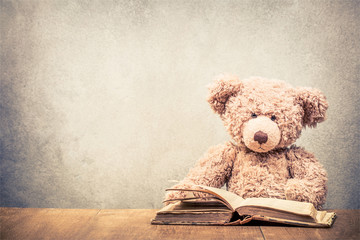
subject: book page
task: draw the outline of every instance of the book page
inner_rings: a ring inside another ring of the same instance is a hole
[[[214,196],[204,197],[197,197],[193,196],[195,197],[183,197],[168,199],[163,201],[163,203],[179,201],[181,201],[196,200],[201,201],[210,201],[215,200],[223,202],[224,201]]]
[[[236,194],[222,189],[207,186],[199,185],[193,185],[202,189],[197,190],[193,189],[168,189],[170,190],[195,191],[207,193],[211,194],[221,199],[234,211],[243,206],[253,206],[257,207],[268,208],[280,211],[288,212],[300,215],[309,216],[316,220],[317,212],[314,206],[310,203],[294,201],[290,200],[286,200],[271,198],[250,198],[244,199]]]
[[[316,217],[315,217],[317,222],[322,222],[327,213],[326,211],[317,211]]]
[[[229,204],[234,212],[235,210],[237,205],[238,207],[244,199],[236,194],[233,193],[222,189],[205,186],[201,185],[196,185],[208,191],[207,192],[214,195],[228,203],[228,206]]]
[[[314,226],[330,227],[337,215],[334,212],[318,211],[315,208],[311,203],[271,198],[252,198],[244,199],[239,196],[235,194],[222,189],[215,188],[204,186],[198,185],[207,190],[211,193],[229,203],[234,210],[242,206],[251,206],[267,208],[299,215],[308,216],[314,219],[317,223],[311,223],[307,222],[306,225]],[[290,222],[299,224],[297,225],[305,224],[305,222],[291,221]]]
[[[252,216],[253,220],[265,221],[269,222],[273,222],[283,224],[300,226],[307,227],[331,227],[335,221],[336,215],[336,214],[332,212],[330,213],[326,213],[325,218],[324,216],[323,221],[319,222],[310,222],[296,221],[287,219],[277,218],[272,217],[272,218],[267,217],[258,215]]]
[[[245,206],[254,206],[259,207],[268,208],[281,211],[288,212],[300,215],[309,216],[310,216],[315,219],[316,219],[317,212],[313,205],[314,204],[303,202],[294,201],[290,200],[286,200],[271,198],[248,198],[240,202],[236,207],[236,209]]]
[[[319,217],[318,223],[325,224],[329,225],[330,226],[332,225],[336,217],[336,213],[333,212],[319,211],[318,212],[317,220]]]
[[[256,220],[275,222],[293,225],[317,227],[331,227],[336,217],[335,212],[317,211],[312,203],[300,202],[296,201],[271,198],[250,198],[244,199],[235,194],[222,189],[199,185],[193,185],[203,189],[169,189],[167,190],[180,191],[201,192],[210,194],[222,200],[232,211],[236,211],[241,215],[241,207],[244,207],[244,211],[250,207],[255,207],[262,211],[268,209],[280,213],[276,216],[269,217],[262,215],[252,215],[253,219]],[[297,220],[289,218],[285,213],[312,218],[314,222],[310,222],[305,218],[302,220]]]

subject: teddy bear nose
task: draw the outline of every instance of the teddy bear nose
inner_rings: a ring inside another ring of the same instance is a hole
[[[258,142],[260,144],[266,143],[268,139],[268,135],[265,133],[261,131],[257,131],[259,132],[256,132],[254,136],[254,140]]]

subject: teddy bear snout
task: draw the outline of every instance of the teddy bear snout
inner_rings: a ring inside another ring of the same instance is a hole
[[[259,131],[255,133],[254,136],[254,140],[258,142],[260,145],[267,142],[268,138],[268,135],[265,133],[261,131]]]
[[[251,119],[243,125],[243,141],[246,147],[256,152],[267,152],[273,149],[277,146],[280,141],[281,137],[281,133],[279,128],[277,124],[268,117],[266,116],[259,116],[256,118]]]

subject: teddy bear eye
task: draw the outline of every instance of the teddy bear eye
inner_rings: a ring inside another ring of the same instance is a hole
[[[252,113],[251,117],[253,118],[257,118],[257,115],[254,113]]]
[[[271,118],[272,121],[275,121],[276,120],[276,116],[274,115],[272,115]]]

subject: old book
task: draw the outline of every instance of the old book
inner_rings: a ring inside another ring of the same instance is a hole
[[[336,217],[335,212],[317,211],[314,206],[310,203],[270,198],[250,198],[244,199],[233,193],[221,189],[204,186],[195,186],[199,189],[167,189],[167,191],[184,191],[189,193],[185,198],[179,199],[170,199],[170,204],[166,206],[157,212],[155,218],[150,222],[153,224],[180,224],[203,225],[242,225],[253,220],[308,227],[331,227]],[[197,192],[206,193],[207,197],[196,197],[192,192]]]

